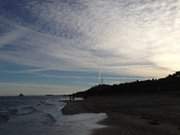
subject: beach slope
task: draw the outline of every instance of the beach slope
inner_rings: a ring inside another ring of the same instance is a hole
[[[180,95],[176,92],[177,93],[165,94],[126,94],[115,96],[97,96],[89,97],[83,101],[72,102],[67,104],[63,109],[63,113],[66,114],[90,113],[100,113],[102,112],[107,114],[108,118],[100,122],[100,123],[109,127],[100,129],[94,131],[93,135],[121,135],[119,134],[126,135],[180,135],[180,107],[179,109],[180,101]]]

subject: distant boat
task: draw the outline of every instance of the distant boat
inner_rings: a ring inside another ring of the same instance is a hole
[[[46,94],[48,95],[44,95],[47,96],[55,96],[51,94]]]
[[[19,97],[23,97],[24,95],[25,94],[21,93],[20,92]]]

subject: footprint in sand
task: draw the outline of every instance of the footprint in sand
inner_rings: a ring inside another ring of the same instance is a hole
[[[160,125],[160,122],[157,120],[150,120],[148,123],[151,125]]]
[[[153,120],[151,115],[143,115],[142,114],[141,119],[143,119],[149,122],[148,123],[148,124],[153,125],[160,125],[160,122],[157,120]]]

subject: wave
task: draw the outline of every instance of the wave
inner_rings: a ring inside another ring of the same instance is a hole
[[[50,105],[50,106],[55,104],[50,103],[47,101],[40,101],[41,104],[46,105]]]
[[[26,107],[19,108],[18,111],[17,115],[27,115],[31,114],[38,111],[37,110],[35,107],[31,106],[24,106]]]
[[[8,111],[0,111],[0,124],[6,122],[10,119],[10,115]]]
[[[55,117],[49,113],[46,114],[47,119],[46,124],[51,124],[56,122],[57,121]]]

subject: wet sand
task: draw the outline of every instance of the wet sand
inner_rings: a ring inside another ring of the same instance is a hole
[[[121,135],[119,134],[126,135],[180,135],[180,95],[177,93],[170,94],[160,94],[138,95],[130,95],[98,97],[92,97],[82,101],[75,102],[69,103],[64,107],[63,112],[65,114],[91,113],[98,113],[102,112],[107,114],[108,118],[99,123],[108,126],[105,128],[98,129],[93,132],[93,135]]]

